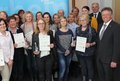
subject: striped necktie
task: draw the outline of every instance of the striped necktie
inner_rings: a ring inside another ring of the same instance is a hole
[[[101,40],[106,29],[106,26],[108,25],[104,24],[103,26],[103,30],[102,28],[101,32],[99,36],[100,40]]]

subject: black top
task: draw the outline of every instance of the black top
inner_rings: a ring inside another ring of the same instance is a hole
[[[91,27],[89,27],[84,31],[83,32],[81,27],[78,27],[76,30],[76,36],[85,37],[87,38],[87,43],[91,43],[96,42],[96,39],[97,37],[95,29]],[[93,55],[95,50],[95,46],[90,46],[92,47],[86,48],[85,53],[77,51],[75,51],[83,56],[88,56]]]
[[[34,53],[35,49],[35,41],[38,48],[39,51],[39,33],[33,33],[32,38],[32,50]],[[53,33],[50,29],[47,34],[48,35],[50,36],[50,44],[53,43],[54,43]],[[50,54],[53,53],[53,47],[50,51]],[[40,56],[39,54],[38,56]]]

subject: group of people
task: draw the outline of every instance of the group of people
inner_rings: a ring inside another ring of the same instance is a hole
[[[2,79],[2,81],[23,81],[24,75],[25,74],[27,74],[30,80],[33,81],[52,81],[56,70],[58,74],[58,81],[67,81],[68,79],[69,69],[72,58],[75,53],[76,55],[80,64],[82,77],[82,81],[93,81],[95,73],[95,65],[97,69],[97,73],[99,77],[99,81],[114,81],[114,76],[113,78],[114,70],[115,70],[119,67],[120,57],[120,49],[119,51],[120,45],[120,25],[114,21],[113,20],[112,15],[113,17],[113,12],[111,8],[110,7],[106,7],[101,10],[101,13],[99,10],[99,4],[97,3],[93,3],[92,6],[92,13],[90,13],[90,9],[88,6],[84,6],[83,5],[81,14],[79,17],[79,9],[76,7],[73,8],[71,12],[68,16],[67,19],[64,15],[65,12],[63,10],[59,10],[58,13],[55,13],[52,18],[49,12],[42,13],[40,11],[36,13],[35,20],[33,14],[29,11],[19,10],[18,14],[12,14],[14,15],[8,17],[7,13],[4,11],[0,11],[0,48],[3,52],[0,53],[1,54],[3,54],[4,58],[4,62],[5,64],[0,66],[0,72]],[[87,39],[86,41],[85,52],[77,51],[76,48],[77,37],[83,37]],[[50,44],[47,46],[51,49],[49,50],[41,50],[40,47],[40,41],[42,36],[49,36],[50,40]],[[23,47],[18,48],[18,45],[16,44],[14,34],[20,34],[18,33],[23,33],[25,41],[25,46]],[[55,68],[58,67],[58,69]]]

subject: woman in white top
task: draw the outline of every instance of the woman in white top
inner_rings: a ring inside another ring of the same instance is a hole
[[[11,37],[10,32],[6,31],[6,27],[7,25],[4,19],[0,19],[0,50],[3,52],[0,52],[0,57],[2,53],[3,55],[4,59],[3,57],[4,61],[3,62],[5,64],[1,65],[3,64],[1,63],[0,64],[0,73],[2,77],[2,81],[9,81],[9,80],[11,73],[13,63],[14,49],[13,42]],[[1,62],[3,61],[0,60],[0,62]]]

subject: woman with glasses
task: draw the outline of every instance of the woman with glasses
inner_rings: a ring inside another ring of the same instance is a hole
[[[37,21],[36,24],[36,32],[33,33],[32,40],[32,49],[34,57],[35,57],[37,70],[37,81],[52,81],[52,72],[53,60],[52,53],[53,55],[54,42],[52,30],[51,32],[46,25],[45,21],[42,19],[41,19]],[[40,43],[41,45],[40,40],[41,38],[42,40],[41,36],[45,36],[45,37],[49,36],[50,38],[50,45],[47,46],[51,49],[50,50],[44,49],[46,50],[40,50]]]

